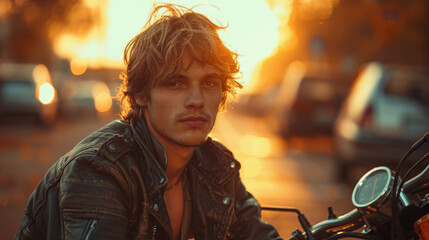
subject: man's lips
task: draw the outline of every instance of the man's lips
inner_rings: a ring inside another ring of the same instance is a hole
[[[195,127],[201,127],[207,123],[208,121],[209,120],[205,117],[201,116],[188,116],[190,117],[186,117],[179,120],[179,122],[188,125],[186,126]]]

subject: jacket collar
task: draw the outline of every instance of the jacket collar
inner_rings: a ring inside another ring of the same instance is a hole
[[[148,128],[144,118],[141,114],[138,118],[131,118],[130,124],[134,137],[140,148],[143,154],[141,159],[145,162],[146,168],[146,172],[144,175],[147,180],[148,185],[150,188],[152,194],[167,184],[168,178],[166,173],[167,161],[166,152],[164,147],[159,141],[151,132]]]
[[[155,135],[149,129],[143,114],[139,114],[139,117],[131,120],[131,124],[132,128],[134,128],[133,132],[139,137],[141,138],[141,143],[147,145],[150,151],[155,157],[158,162],[161,166],[164,171],[166,170],[167,166],[167,160],[168,162],[166,151],[163,145]]]

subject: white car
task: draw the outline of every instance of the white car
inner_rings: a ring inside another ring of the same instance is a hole
[[[0,115],[2,119],[34,119],[45,125],[51,125],[56,120],[58,107],[57,94],[55,87],[53,86],[50,73],[46,66],[42,64],[26,64],[4,63],[0,65]]]
[[[410,66],[388,65],[376,62],[372,62],[365,65],[355,80],[335,122],[334,129],[334,148],[336,157],[343,175],[347,173],[348,168],[356,164],[397,164],[413,143],[429,131],[429,70]]]

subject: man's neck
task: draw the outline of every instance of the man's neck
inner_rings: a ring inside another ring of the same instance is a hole
[[[168,161],[167,162],[167,168],[166,172],[168,177],[169,177],[170,182],[176,182],[180,177],[183,171],[186,167],[189,162],[190,161],[195,149],[194,147],[182,147],[178,148],[177,146],[175,147],[169,146],[169,144],[167,143],[163,143],[164,146],[166,151]]]

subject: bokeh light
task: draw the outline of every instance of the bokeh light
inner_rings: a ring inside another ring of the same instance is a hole
[[[98,112],[106,112],[111,109],[112,103],[112,98],[110,94],[109,89],[106,84],[103,83],[103,82],[99,82],[94,86],[93,91],[94,101],[95,107]]]
[[[80,57],[74,57],[70,62],[70,68],[71,72],[75,75],[81,75],[85,73],[87,69],[87,64],[86,60]]]
[[[263,158],[269,156],[272,150],[271,142],[266,138],[262,137],[259,137],[251,135],[245,135],[241,137],[240,142],[240,150],[244,153],[248,155],[251,155],[259,158]]]
[[[53,86],[49,83],[46,82],[41,85],[38,90],[38,97],[39,101],[43,104],[48,104],[52,102],[54,100],[55,96],[55,90]]]
[[[95,100],[94,98],[95,103],[95,107],[98,112],[106,112],[111,109],[112,103],[112,99],[110,95],[108,93],[104,92],[95,96]]]
[[[51,82],[51,78],[48,70],[46,66],[42,64],[38,64],[33,70],[32,73],[33,77],[35,80],[37,85],[39,86],[46,82]]]

